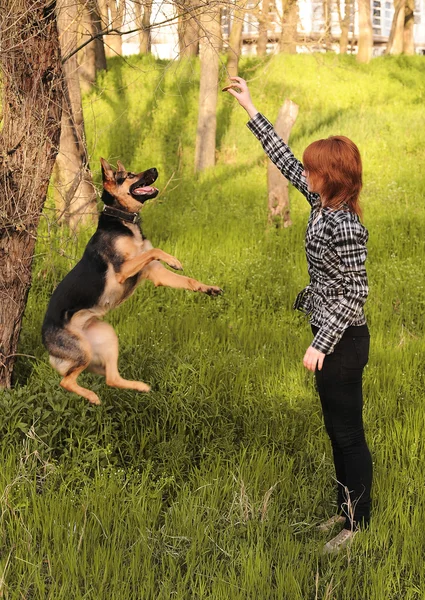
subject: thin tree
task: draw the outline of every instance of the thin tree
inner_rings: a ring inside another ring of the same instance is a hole
[[[138,0],[134,0],[134,5],[136,26],[140,29],[139,34],[139,54],[147,54],[151,52],[151,34],[150,25],[152,10],[152,1],[148,0],[142,2]]]
[[[63,79],[54,0],[0,0],[0,29],[2,33],[0,61],[2,85],[3,126],[0,135],[0,241],[0,387],[10,387],[27,295],[31,284],[31,272],[38,225],[59,144],[62,100]]]
[[[390,54],[397,55],[403,53],[405,17],[405,12],[406,0],[394,0],[394,13],[389,37],[386,49],[384,54]]]
[[[414,14],[415,4],[414,0],[406,0],[405,9],[404,29],[403,42],[403,53],[407,55],[415,55],[414,30]]]
[[[261,9],[258,14],[258,21],[259,25],[257,43],[257,56],[264,56],[266,55],[268,40],[268,32],[270,21],[269,10],[270,12],[270,0],[262,0]]]
[[[340,28],[340,54],[344,54],[347,53],[348,49],[349,36],[350,28],[353,22],[354,12],[354,0],[345,0],[343,5],[344,9],[344,15],[342,12],[341,0],[337,0],[337,9]]]
[[[199,50],[200,33],[199,12],[199,3],[195,0],[177,0],[176,4],[178,15],[178,28],[179,50],[179,55],[181,58],[195,56],[198,54]]]
[[[245,10],[243,3],[236,2],[231,13],[232,19],[231,28],[228,41],[227,58],[227,70],[229,77],[237,76],[238,72],[239,60],[242,48],[242,34]]]
[[[102,23],[95,0],[83,0],[79,6],[79,45],[70,52],[63,56],[65,63],[76,53],[78,59],[80,87],[83,93],[90,91],[95,84],[96,78],[98,72],[107,68],[106,57],[102,33],[103,32]]]
[[[86,147],[77,55],[73,54],[63,65],[65,78],[64,87],[60,148],[56,161],[54,173],[55,201],[59,218],[74,229],[78,226],[92,222],[96,211],[96,194],[93,186]],[[57,0],[57,19],[62,57],[67,55],[78,45],[78,25],[79,13],[77,4],[66,0]]]
[[[371,60],[373,45],[373,34],[371,18],[370,0],[358,0],[358,26],[359,30],[358,37],[358,44],[357,61],[361,63],[367,63]]]
[[[215,164],[216,126],[216,114],[218,91],[219,65],[219,55],[218,50],[221,38],[220,13],[218,5],[212,5],[209,10],[201,15],[200,22],[203,34],[200,45],[200,84],[198,118],[195,154],[195,171],[200,171]]]
[[[103,29],[114,30],[111,34],[105,35],[103,39],[105,47],[105,53],[107,57],[120,56],[122,55],[122,35],[119,33],[122,29],[125,21],[126,9],[126,4],[125,0],[97,0],[98,11],[101,18]]]
[[[323,11],[324,19],[324,43],[326,51],[331,50],[332,44],[332,11],[331,0],[322,0]]]
[[[279,51],[286,53],[295,54],[297,50],[297,37],[299,17],[298,6],[297,0],[287,0],[283,4],[283,11],[280,16],[281,26],[281,32],[279,42]]]

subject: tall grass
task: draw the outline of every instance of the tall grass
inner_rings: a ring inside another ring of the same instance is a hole
[[[99,182],[98,158],[121,159],[130,169],[158,166],[161,196],[143,209],[143,230],[155,245],[178,256],[188,274],[224,288],[224,296],[214,299],[179,290],[155,289],[147,284],[108,318],[120,335],[120,369],[125,376],[144,380],[154,387],[149,395],[107,388],[103,379],[84,373],[80,379],[99,394],[104,404],[96,408],[60,389],[41,345],[40,326],[47,301],[55,285],[80,256],[91,231],[76,237],[52,225],[52,209],[47,205],[40,231],[34,277],[22,332],[15,388],[0,395],[0,449],[3,467],[0,474],[0,596],[7,598],[91,599],[338,600],[409,600],[425,598],[424,541],[424,351],[424,129],[425,63],[421,57],[376,59],[367,68],[344,56],[277,56],[265,62],[247,58],[241,66],[257,106],[273,121],[286,95],[301,106],[291,145],[298,156],[311,140],[341,132],[358,142],[364,160],[363,208],[370,235],[368,267],[371,294],[366,306],[373,346],[364,381],[366,430],[374,461],[373,517],[370,529],[357,537],[351,550],[333,558],[320,555],[326,538],[315,530],[316,521],[334,513],[333,467],[312,377],[302,366],[302,356],[312,338],[307,323],[290,309],[296,293],[308,282],[302,241],[309,207],[295,190],[291,190],[293,227],[282,231],[266,229],[266,161],[259,144],[245,126],[245,112],[227,95],[220,96],[216,168],[195,178],[193,170],[198,80],[197,62],[167,63],[139,57],[111,61],[109,70],[99,81],[98,90],[85,99],[85,115],[92,167]]]

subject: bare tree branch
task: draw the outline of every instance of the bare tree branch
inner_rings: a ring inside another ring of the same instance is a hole
[[[91,36],[71,52],[62,58],[62,62],[64,63],[86,46],[96,39],[101,38],[107,35],[115,35],[119,36],[128,35],[142,31],[151,31],[177,21],[179,15],[173,15],[173,16],[158,22],[150,24],[149,26],[139,26],[126,30],[114,27],[108,26],[103,29],[96,34]],[[182,16],[189,15],[193,18],[197,18],[201,16],[203,12],[207,10],[210,11],[215,7],[222,7],[225,3],[215,0],[210,2],[206,1],[189,7],[184,6],[182,10],[179,14]],[[232,2],[229,0],[229,4],[233,6]]]

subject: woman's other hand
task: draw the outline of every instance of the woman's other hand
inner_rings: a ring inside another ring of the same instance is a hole
[[[239,77],[231,77],[230,80],[232,82],[229,86],[224,87],[222,91],[226,91],[230,94],[236,98],[239,103],[247,112],[251,119],[253,117],[258,113],[258,111],[253,104],[247,84],[245,80]]]
[[[304,356],[303,361],[304,366],[311,371],[315,371],[317,366],[318,371],[322,369],[324,359],[326,355],[323,353],[317,350],[313,347],[309,346]]]

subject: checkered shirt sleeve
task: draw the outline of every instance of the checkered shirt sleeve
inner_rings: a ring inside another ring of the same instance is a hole
[[[365,265],[367,254],[366,244],[368,237],[367,231],[358,220],[349,218],[339,222],[334,231],[332,242],[340,261],[339,269],[343,277],[342,287],[345,292],[337,299],[332,300],[332,309],[327,319],[323,321],[312,343],[313,347],[326,354],[331,353],[348,326],[360,324],[364,321],[363,307],[368,295],[368,283]]]
[[[365,264],[367,253],[366,245],[368,237],[367,231],[356,216],[347,211],[331,211],[321,206],[319,194],[309,192],[302,163],[296,159],[288,146],[278,135],[271,124],[261,113],[257,113],[246,125],[257,138],[268,156],[286,178],[306,197],[312,208],[306,235],[306,251],[311,284],[300,294],[307,293],[296,307],[308,316],[311,323],[320,327],[312,343],[313,347],[326,354],[330,354],[342,336],[346,328],[353,325],[358,326],[366,323],[363,307],[368,294],[368,285]],[[334,294],[335,290],[341,290],[341,294]]]
[[[295,187],[305,196],[312,207],[320,202],[319,195],[314,193],[309,192],[305,176],[302,173],[304,169],[303,164],[295,157],[290,149],[278,135],[274,129],[272,124],[261,113],[257,113],[246,125],[261,143],[264,150],[270,159],[288,180]]]

